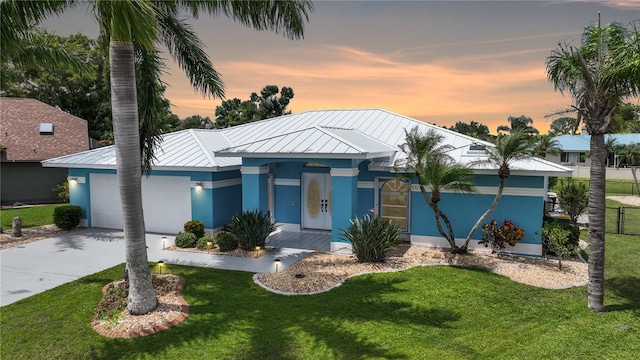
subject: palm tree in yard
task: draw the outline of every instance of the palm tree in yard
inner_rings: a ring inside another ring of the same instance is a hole
[[[640,23],[636,20],[627,27],[618,23],[611,23],[603,27],[598,24],[591,25],[584,29],[580,48],[561,43],[552,51],[546,62],[548,80],[554,84],[555,89],[571,94],[575,103],[578,121],[583,121],[590,136],[590,156],[591,160],[588,213],[589,219],[589,257],[588,308],[598,312],[604,311],[605,209],[605,171],[606,151],[604,135],[613,115],[625,98],[638,96],[640,91],[640,34],[637,27]]]
[[[533,143],[529,135],[522,129],[515,129],[511,134],[499,134],[495,141],[495,147],[487,146],[485,149],[488,158],[473,162],[473,165],[486,165],[492,168],[498,168],[497,175],[499,179],[499,183],[498,190],[493,201],[490,206],[481,216],[476,222],[466,237],[465,242],[461,248],[461,252],[466,252],[470,241],[473,235],[482,224],[496,208],[501,199],[504,189],[506,181],[510,175],[511,171],[510,166],[516,161],[531,157]]]
[[[532,154],[537,157],[544,158],[548,154],[556,155],[560,153],[561,149],[560,145],[557,140],[553,139],[555,137],[551,134],[544,134],[540,135],[533,135],[532,138],[533,144]]]
[[[452,226],[447,216],[439,207],[442,191],[450,191],[468,193],[475,191],[472,181],[472,170],[456,163],[454,159],[446,153],[454,148],[450,146],[441,144],[444,137],[431,129],[425,134],[420,134],[416,126],[410,131],[405,130],[406,138],[406,143],[399,146],[407,156],[404,172],[416,177],[422,194],[429,207],[433,210],[438,231],[450,244],[452,253],[457,253],[459,249],[455,242],[455,238]],[[442,227],[443,222],[447,231]]]
[[[159,138],[139,136],[139,116],[152,116],[153,108],[145,107],[154,99],[143,97],[139,103],[135,79],[143,77],[150,86],[161,86],[160,76],[163,66],[158,45],[163,44],[185,72],[194,88],[209,96],[224,98],[223,82],[203,49],[202,44],[187,22],[181,17],[186,13],[196,17],[202,12],[215,16],[224,15],[246,26],[261,30],[271,30],[293,39],[302,38],[304,31],[304,24],[312,7],[307,1],[181,1],[158,1],[150,0],[128,1],[121,0],[105,1],[94,0],[89,3],[103,34],[110,38],[109,49],[112,111],[118,178],[123,208],[126,258],[130,284],[129,288],[128,311],[133,314],[145,314],[157,306],[148,266],[141,194],[142,159],[141,144],[147,148],[142,151],[146,158]],[[49,15],[57,14],[80,1],[50,1],[37,2],[2,1],[2,11],[12,9],[23,18],[24,23],[37,24]],[[141,74],[136,74],[136,63],[145,65]]]

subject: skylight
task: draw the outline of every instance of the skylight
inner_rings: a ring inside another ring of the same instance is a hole
[[[41,135],[53,135],[53,124],[51,123],[40,123],[39,126],[39,131]]]

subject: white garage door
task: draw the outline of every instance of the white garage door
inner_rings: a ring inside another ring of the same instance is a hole
[[[142,193],[146,231],[151,232],[174,234],[182,230],[184,223],[191,220],[191,200],[190,177],[168,176],[142,176]],[[117,176],[112,174],[90,174],[91,215],[92,227],[118,229],[123,229],[122,207],[119,194]]]

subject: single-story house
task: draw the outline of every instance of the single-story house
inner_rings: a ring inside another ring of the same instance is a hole
[[[61,202],[58,196],[52,190],[57,184],[66,181],[67,169],[61,168],[42,168],[41,160],[89,150],[88,124],[85,120],[34,99],[1,97],[0,102],[1,190],[1,203],[10,204],[17,202],[32,203]]]
[[[570,166],[582,166],[589,167],[591,162],[585,155],[590,149],[590,135],[586,134],[575,134],[577,135],[566,134],[552,138],[557,142],[560,149],[560,153],[556,155],[548,154],[545,158],[550,161],[560,164]],[[628,134],[605,134],[605,142],[612,141],[617,145],[628,145],[640,143],[640,133],[632,133]],[[617,163],[617,154],[611,153],[607,160],[607,165],[611,167],[615,167]]]
[[[271,214],[284,231],[320,230],[331,234],[331,251],[351,251],[351,244],[342,238],[340,230],[348,228],[353,217],[372,213],[397,222],[405,235],[415,244],[449,247],[436,229],[433,213],[423,198],[415,181],[397,175],[394,164],[406,157],[399,147],[405,140],[405,131],[417,126],[423,133],[432,128],[444,136],[444,141],[454,149],[449,152],[459,163],[466,164],[486,156],[482,146],[493,146],[465,135],[380,109],[308,111],[223,129],[205,130],[192,129],[166,134],[158,150],[151,175],[142,179],[145,224],[148,231],[176,234],[187,220],[196,219],[202,221],[209,232],[216,231],[241,211],[258,209]],[[122,221],[115,166],[115,147],[107,147],[43,161],[43,166],[69,168],[71,183],[71,202],[84,209],[83,226],[121,229]],[[541,228],[548,176],[569,176],[570,169],[541,159],[534,158],[514,163],[501,202],[489,220],[511,220],[526,231],[526,237],[511,251],[540,257],[542,248],[537,232]],[[474,179],[478,194],[444,193],[440,206],[449,217],[461,243],[476,221],[492,202],[499,183],[496,169],[476,165]],[[477,248],[482,232],[478,230],[470,247]]]

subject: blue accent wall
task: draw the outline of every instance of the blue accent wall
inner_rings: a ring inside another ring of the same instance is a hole
[[[85,184],[79,183],[69,186],[70,198],[70,204],[73,205],[79,206],[83,209],[82,218],[87,220],[87,227],[92,227],[90,206],[91,202],[90,191],[90,179],[89,177],[90,171],[86,169],[69,169],[69,176],[76,177],[85,177]]]
[[[191,187],[191,207],[192,219],[202,221],[206,229],[210,229],[214,228],[214,210],[213,212],[214,194],[213,189],[208,189],[204,188],[200,190]]]
[[[350,221],[357,213],[357,197],[358,193],[357,184],[357,176],[352,177],[338,176],[332,176],[331,179],[333,191],[332,222],[332,242],[346,242],[348,241],[342,238],[341,229],[347,230],[350,225]]]
[[[301,224],[301,190],[300,186],[285,186],[277,185],[274,190],[275,194],[274,209],[274,219],[278,222],[297,224]]]
[[[237,185],[226,187],[213,189],[213,195],[212,202],[214,219],[212,228],[220,227],[228,223],[234,215],[239,215],[242,211],[242,185]]]

